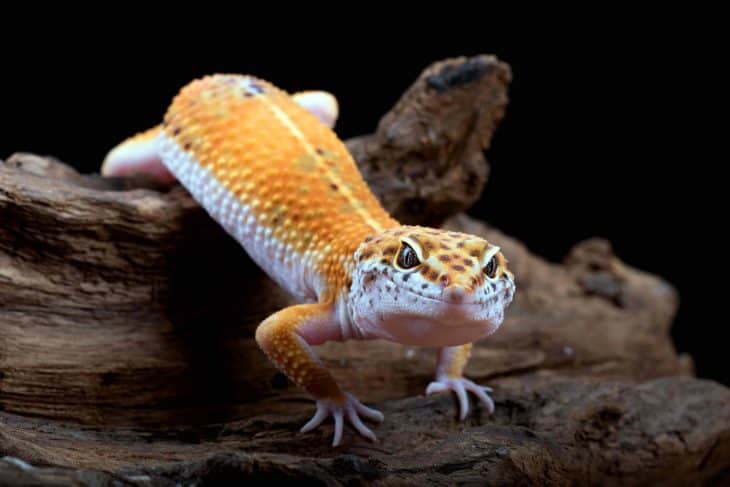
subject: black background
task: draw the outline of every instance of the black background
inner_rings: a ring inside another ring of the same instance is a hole
[[[715,103],[711,73],[718,60],[708,53],[712,45],[688,31],[689,20],[667,25],[652,17],[630,25],[613,22],[601,27],[586,23],[498,33],[492,32],[493,19],[445,20],[403,32],[400,26],[349,26],[342,22],[311,23],[298,31],[251,33],[235,24],[217,29],[165,25],[156,30],[131,23],[124,28],[104,28],[69,41],[70,28],[34,38],[36,46],[13,34],[3,33],[3,73],[0,83],[0,105],[3,129],[0,139],[0,159],[18,150],[54,155],[86,171],[97,170],[107,150],[130,134],[158,123],[174,93],[194,77],[215,72],[251,73],[267,79],[289,91],[324,89],[338,95],[341,114],[336,130],[344,138],[372,131],[380,118],[428,63],[449,56],[492,53],[512,65],[513,77],[507,114],[486,154],[493,168],[484,196],[471,212],[525,242],[532,251],[559,262],[574,243],[596,235],[612,241],[617,254],[629,264],[662,276],[679,289],[683,301],[673,332],[678,350],[693,354],[700,376],[730,383],[730,371],[725,358],[727,318],[721,312],[724,288],[715,285],[721,259],[711,245],[722,245],[711,233],[725,218],[706,224],[703,219],[722,207],[705,200],[713,180],[711,170],[720,160],[706,148],[714,138],[710,114]]]

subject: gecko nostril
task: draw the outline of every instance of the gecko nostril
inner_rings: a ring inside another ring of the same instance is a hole
[[[450,282],[450,279],[448,275],[446,274],[445,274],[441,276],[439,280],[442,286],[446,287],[449,286]]]
[[[444,289],[443,294],[445,300],[453,303],[458,304],[464,300],[466,293],[465,289],[461,287],[455,286],[451,286]]]

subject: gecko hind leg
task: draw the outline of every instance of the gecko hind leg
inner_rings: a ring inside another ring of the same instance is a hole
[[[329,372],[310,347],[329,341],[343,341],[342,331],[335,319],[332,305],[327,303],[297,305],[286,308],[272,315],[262,322],[256,330],[256,340],[271,361],[294,382],[314,396],[317,401],[317,410],[311,420],[302,428],[302,432],[310,431],[320,425],[330,416],[334,418],[335,426],[333,446],[339,445],[342,438],[345,420],[348,420],[359,433],[372,441],[376,440],[375,434],[360,420],[360,415],[367,419],[378,421],[383,421],[383,414],[363,405],[352,395],[341,390]]]

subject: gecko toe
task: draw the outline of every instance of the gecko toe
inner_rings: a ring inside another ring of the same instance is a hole
[[[430,395],[442,392],[448,390],[448,389],[447,385],[441,382],[431,382],[427,388],[426,391],[426,395]]]
[[[453,385],[453,389],[458,397],[460,408],[460,412],[459,419],[463,421],[466,417],[469,410],[469,400],[465,389],[463,385],[460,381],[455,381]]]
[[[384,415],[379,411],[368,407],[364,405],[353,396],[350,394],[346,394],[354,408],[356,413],[358,413],[371,421],[380,422],[384,422]]]
[[[332,446],[335,447],[339,445],[343,436],[344,422],[343,412],[341,408],[339,408],[333,412],[335,424],[335,429]]]
[[[319,402],[317,404],[317,410],[315,414],[299,431],[303,433],[313,430],[322,424],[324,420],[328,417],[329,413],[328,408]]]
[[[356,411],[353,407],[347,407],[347,416],[350,422],[355,428],[359,433],[367,438],[371,441],[375,442],[377,439],[374,433],[362,423]]]
[[[490,414],[494,413],[495,408],[494,403],[490,396],[489,397],[488,392],[492,392],[492,388],[480,386],[470,381],[465,384],[466,389],[474,394],[485,406]]]
[[[440,376],[434,381],[430,383],[426,390],[426,394],[429,395],[446,391],[453,391],[457,396],[459,404],[459,419],[464,421],[469,411],[469,401],[467,391],[472,392],[485,406],[491,415],[495,408],[493,400],[487,394],[493,390],[488,387],[481,386],[469,380],[462,377],[451,378],[453,377]]]
[[[345,393],[345,403],[343,404],[327,399],[317,400],[317,410],[312,418],[301,428],[300,432],[305,433],[314,429],[321,425],[328,417],[332,416],[334,420],[334,430],[332,446],[335,447],[341,444],[344,433],[344,425],[346,420],[363,436],[372,441],[377,441],[376,436],[371,429],[364,424],[360,416],[366,419],[378,422],[382,422],[384,418],[383,414],[362,404],[351,394]]]

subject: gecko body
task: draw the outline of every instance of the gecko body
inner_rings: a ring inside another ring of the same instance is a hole
[[[348,151],[324,121],[328,117],[265,81],[250,76],[214,75],[193,82],[181,90],[167,111],[162,126],[126,143],[125,150],[138,160],[159,157],[164,166],[273,279],[302,303],[279,311],[260,323],[255,338],[270,360],[291,379],[317,398],[317,413],[301,430],[310,431],[332,415],[335,421],[334,445],[340,444],[345,419],[370,440],[376,437],[360,418],[383,420],[382,414],[361,404],[355,397],[341,390],[310,347],[328,341],[380,338],[411,345],[440,347],[436,378],[427,389],[428,394],[452,389],[459,398],[461,419],[469,412],[466,391],[472,391],[492,412],[494,406],[485,389],[461,376],[473,342],[496,331],[515,292],[514,279],[499,248],[476,236],[430,228],[401,225],[385,211],[365,183]]]

